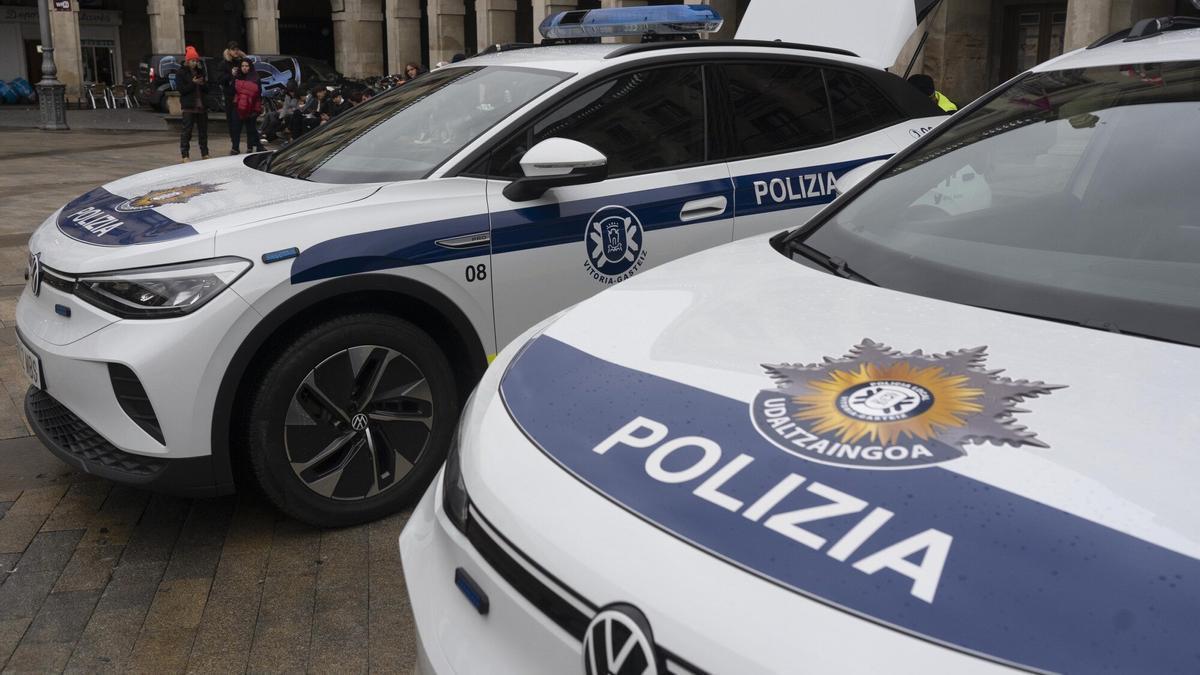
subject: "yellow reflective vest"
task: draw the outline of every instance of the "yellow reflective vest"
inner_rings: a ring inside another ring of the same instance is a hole
[[[940,92],[935,90],[934,95],[934,101],[944,112],[951,113],[957,111],[958,107],[949,99]]]

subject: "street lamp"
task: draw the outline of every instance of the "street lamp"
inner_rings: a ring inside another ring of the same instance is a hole
[[[42,49],[42,78],[36,85],[38,95],[40,115],[40,128],[44,130],[68,130],[65,109],[65,85],[57,80],[57,69],[53,56],[53,48],[48,5],[50,0],[38,0]]]

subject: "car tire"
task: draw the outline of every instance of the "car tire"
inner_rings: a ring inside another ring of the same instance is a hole
[[[321,527],[341,527],[372,521],[399,511],[419,498],[444,460],[458,418],[459,403],[453,372],[447,359],[430,336],[413,324],[386,313],[358,313],[329,319],[296,335],[277,352],[251,395],[245,431],[252,469],[264,493],[281,511],[297,519]]]

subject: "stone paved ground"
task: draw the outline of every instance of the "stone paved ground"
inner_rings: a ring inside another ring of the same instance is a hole
[[[24,388],[15,354],[14,309],[22,287],[27,235],[59,204],[113,178],[177,161],[177,138],[167,133],[74,131],[60,134],[0,129],[0,292],[0,654],[0,670],[7,672],[324,672],[409,671],[415,655],[414,628],[395,542],[407,513],[363,527],[321,531],[280,516],[255,494],[208,500],[176,499],[118,486],[77,473],[51,456],[30,433],[19,410]]]

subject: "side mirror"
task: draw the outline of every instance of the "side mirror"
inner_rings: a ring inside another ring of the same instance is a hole
[[[849,171],[836,179],[836,184],[838,196],[844,195],[886,163],[886,160],[876,160],[859,166]]]
[[[563,138],[550,138],[540,142],[525,153],[520,162],[524,175],[504,188],[503,195],[511,201],[522,202],[541,198],[550,188],[599,182],[608,178],[607,158],[597,150],[583,143]]]

